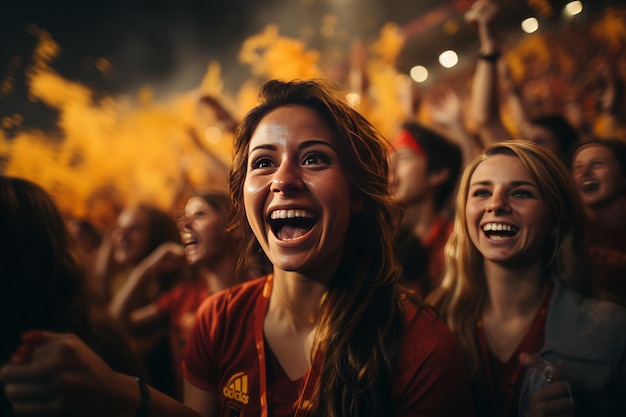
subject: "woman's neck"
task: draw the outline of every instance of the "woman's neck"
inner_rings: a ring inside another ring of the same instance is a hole
[[[587,219],[593,223],[600,225],[608,229],[620,229],[626,226],[626,198],[620,198],[612,203],[604,207],[596,209],[585,206],[585,211]]]
[[[281,271],[274,271],[272,295],[270,296],[269,313],[294,330],[310,330],[316,326],[319,318],[321,303],[323,297],[328,287],[323,283],[306,277],[298,273]]]
[[[197,265],[197,274],[206,284],[210,294],[216,293],[232,286],[236,281],[237,258],[233,255],[227,254],[222,257],[218,260],[209,264],[201,265]]]
[[[510,268],[494,263],[485,263],[485,276],[489,296],[483,311],[493,317],[497,317],[501,320],[505,320],[532,315],[536,312],[542,302],[546,287],[546,283],[542,276],[542,266],[539,262],[524,268]]]

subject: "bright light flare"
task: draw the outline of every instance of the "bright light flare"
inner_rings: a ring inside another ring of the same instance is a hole
[[[409,73],[411,78],[416,82],[420,83],[425,82],[428,78],[429,74],[427,68],[423,66],[419,65],[418,65],[411,68]]]
[[[219,143],[222,138],[222,130],[217,127],[210,127],[206,129],[204,133],[205,139],[209,144],[215,144]]]
[[[534,17],[530,17],[521,22],[521,27],[524,32],[529,34],[534,32],[538,30],[539,26],[539,24],[538,20]]]
[[[357,93],[347,93],[346,98],[347,102],[353,107],[358,107],[361,102],[361,96]]]
[[[439,62],[443,67],[447,68],[451,68],[458,64],[458,56],[456,52],[452,50],[446,50],[439,55]]]
[[[580,1],[574,1],[567,3],[564,10],[568,15],[573,16],[578,14],[582,12],[583,8],[582,2]]]

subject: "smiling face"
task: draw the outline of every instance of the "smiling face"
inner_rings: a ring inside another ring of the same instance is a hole
[[[486,262],[492,262],[512,266],[525,266],[541,261],[542,249],[546,240],[551,232],[551,218],[550,211],[533,177],[517,157],[499,154],[491,156],[479,164],[471,177],[466,207],[467,225],[471,240]]]
[[[579,149],[572,160],[572,170],[577,187],[586,206],[590,208],[599,208],[604,207],[624,197],[624,192],[625,186],[618,162],[611,150],[604,146],[597,144],[588,144]]]
[[[332,275],[341,256],[342,245],[351,215],[351,189],[349,181],[339,162],[335,139],[325,121],[312,109],[299,105],[280,107],[270,112],[262,119],[252,135],[249,146],[248,162],[243,190],[243,198],[247,218],[253,232],[275,269],[302,272],[323,270]]]
[[[226,236],[224,219],[205,199],[199,196],[193,196],[187,202],[185,208],[184,223],[182,227],[182,237],[185,248],[185,252],[188,264],[196,264],[198,263],[209,264],[219,259],[224,250],[230,246]]]

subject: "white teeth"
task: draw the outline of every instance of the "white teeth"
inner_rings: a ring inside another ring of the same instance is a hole
[[[270,215],[270,219],[277,219],[298,218],[314,218],[315,216],[313,213],[306,210],[294,209],[287,210],[279,210],[273,211]]]
[[[513,228],[509,225],[497,223],[488,223],[483,226],[483,230],[486,231],[509,231],[509,232],[513,230]]]

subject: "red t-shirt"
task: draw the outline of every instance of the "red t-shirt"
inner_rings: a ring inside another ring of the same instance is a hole
[[[182,368],[181,366],[186,346],[195,323],[196,314],[199,307],[205,299],[210,295],[206,284],[204,280],[200,280],[193,282],[185,282],[181,283],[171,290],[162,295],[155,303],[156,308],[165,314],[169,317],[169,341],[174,369],[175,385],[176,395],[182,400],[183,382]]]
[[[507,361],[503,362],[492,353],[487,346],[486,338],[480,320],[477,324],[476,331],[476,338],[480,349],[481,357],[482,372],[473,379],[472,384],[473,396],[478,416],[507,417],[518,417],[520,393],[526,370],[519,362],[519,353],[536,353],[540,351],[544,343],[545,325],[553,286],[549,286],[541,306],[534,317],[529,329],[516,349]]]
[[[294,394],[302,389],[305,380],[290,381],[273,358],[268,345],[262,340],[263,349],[257,349],[255,335],[261,333],[262,318],[256,318],[258,297],[269,297],[270,287],[265,284],[270,280],[264,277],[237,286],[209,298],[198,311],[197,322],[189,342],[183,366],[184,377],[195,386],[218,395],[221,407],[221,416],[260,416],[262,412],[261,398],[267,398],[269,413],[272,417],[293,416],[297,404],[293,402]],[[454,416],[473,415],[468,381],[464,365],[457,342],[447,327],[430,309],[419,310],[407,301],[405,340],[400,358],[395,367],[396,375],[392,388],[395,416]],[[266,367],[268,392],[263,393],[261,389],[261,369]],[[265,351],[265,361],[261,364],[258,351]]]

